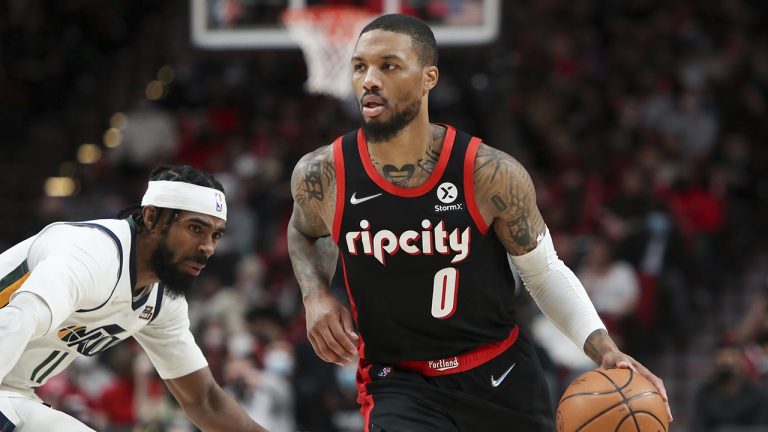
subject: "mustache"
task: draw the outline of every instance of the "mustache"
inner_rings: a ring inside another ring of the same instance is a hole
[[[189,257],[185,257],[182,261],[191,261],[201,265],[207,265],[208,260],[209,259],[203,256],[187,256]]]
[[[366,96],[371,95],[379,97],[382,101],[383,105],[388,105],[388,99],[379,94],[379,92],[377,91],[366,90],[361,96],[359,103],[362,107],[363,104],[363,100]]]

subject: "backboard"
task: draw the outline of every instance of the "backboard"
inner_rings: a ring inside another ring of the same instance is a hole
[[[365,7],[373,14],[404,13],[421,18],[430,25],[440,46],[463,46],[483,44],[493,41],[497,37],[500,15],[500,0],[221,0],[191,0],[191,23],[193,43],[199,48],[210,49],[294,49],[299,47],[280,23],[280,15],[288,8],[300,9],[308,6],[327,5],[347,5]]]

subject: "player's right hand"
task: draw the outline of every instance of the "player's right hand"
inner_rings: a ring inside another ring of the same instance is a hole
[[[356,344],[359,338],[355,331],[351,313],[347,308],[342,305],[326,290],[319,290],[304,298],[306,313],[307,332],[309,340],[318,356],[325,361],[343,365],[351,361],[357,354]]]

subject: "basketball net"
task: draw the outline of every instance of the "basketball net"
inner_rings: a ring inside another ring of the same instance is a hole
[[[312,6],[306,8],[286,10],[280,18],[291,36],[299,45],[303,52],[308,72],[308,79],[304,87],[309,93],[330,95],[339,99],[346,99],[352,95],[350,60],[360,31],[374,16],[364,8],[345,6]]]

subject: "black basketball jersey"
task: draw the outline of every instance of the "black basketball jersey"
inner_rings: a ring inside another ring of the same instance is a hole
[[[468,352],[481,345],[506,339],[516,323],[512,306],[515,283],[508,264],[506,252],[492,229],[485,224],[475,203],[473,179],[474,160],[480,140],[446,125],[447,131],[438,162],[428,180],[418,188],[401,188],[390,183],[377,172],[370,159],[362,129],[336,139],[333,145],[337,184],[336,210],[332,233],[341,253],[343,274],[363,345],[363,358],[372,361],[390,363],[413,360],[431,360]]]

